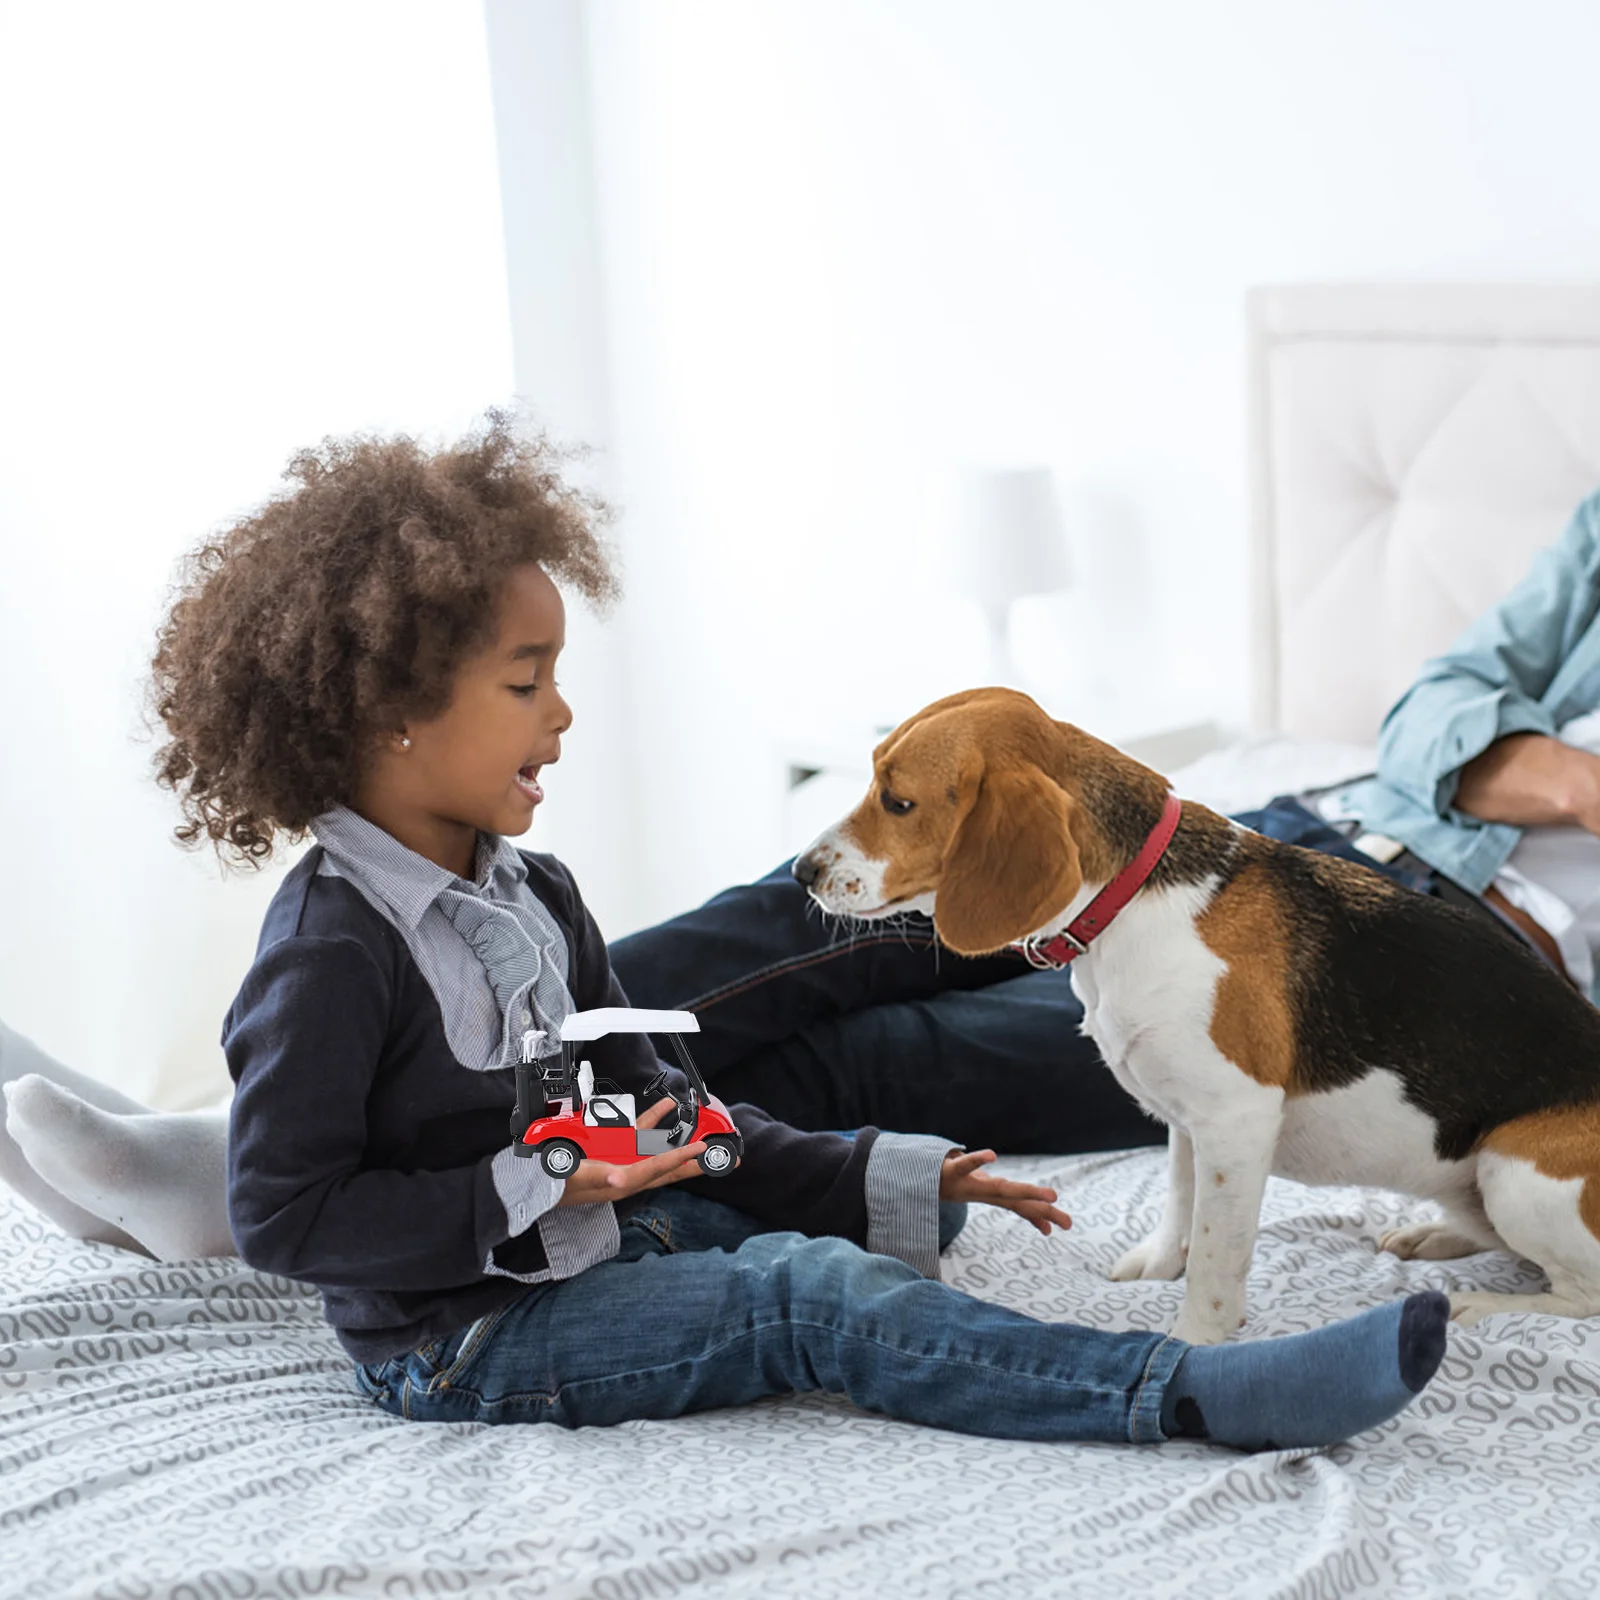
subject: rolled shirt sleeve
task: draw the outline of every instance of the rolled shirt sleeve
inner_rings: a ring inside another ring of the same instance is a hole
[[[1379,737],[1377,774],[1343,791],[1338,801],[1369,829],[1395,838],[1468,890],[1481,894],[1514,849],[1524,830],[1512,824],[1486,822],[1456,807],[1462,769],[1500,739],[1517,734],[1556,736],[1566,720],[1600,706],[1600,498],[1598,492],[1582,502],[1559,539],[1535,557],[1525,578],[1503,600],[1473,621],[1445,653],[1428,661],[1385,718]]]
[[[491,1162],[491,1172],[495,1190],[507,1210],[508,1236],[518,1236],[560,1203],[565,1188],[565,1180],[550,1177],[538,1159],[519,1156],[515,1145],[508,1145],[496,1153]]]
[[[508,1146],[496,1153],[491,1164],[494,1186],[506,1209],[510,1237],[515,1237],[537,1225],[549,1267],[530,1273],[513,1272],[497,1264],[492,1249],[484,1263],[485,1273],[531,1283],[565,1278],[615,1254],[621,1241],[614,1206],[608,1201],[560,1209],[566,1181],[550,1177],[536,1158],[518,1157],[515,1146]]]
[[[939,1279],[939,1199],[941,1172],[947,1153],[962,1148],[948,1140],[928,1135],[886,1132],[879,1132],[867,1159],[864,1181],[868,1225],[866,1248],[876,1253],[895,1256],[929,1278]]]
[[[1516,733],[1556,734],[1558,689],[1566,668],[1600,608],[1600,493],[1582,502],[1560,539],[1537,555],[1524,579],[1506,597],[1467,626],[1447,652],[1425,663],[1415,683],[1387,714],[1379,737],[1378,778],[1385,784],[1440,819],[1450,817],[1462,768],[1500,739]]]

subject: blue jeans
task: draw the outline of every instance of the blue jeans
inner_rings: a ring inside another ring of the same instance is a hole
[[[537,1285],[507,1306],[413,1353],[356,1368],[356,1385],[380,1407],[406,1419],[485,1423],[552,1422],[566,1428],[669,1417],[786,1394],[819,1390],[843,1395],[870,1412],[965,1433],[1030,1440],[1159,1441],[1161,1397],[1187,1345],[1154,1332],[1118,1333],[1039,1321],[932,1281],[893,1257],[872,1254],[843,1239],[768,1231],[736,1208],[668,1186],[619,1205],[619,1255],[560,1282]],[[942,1208],[941,1249],[959,1226],[961,1208]]]

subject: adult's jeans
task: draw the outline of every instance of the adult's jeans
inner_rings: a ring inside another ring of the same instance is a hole
[[[850,927],[825,919],[792,877],[787,861],[756,882],[731,888],[698,908],[609,945],[613,967],[633,1005],[694,1011],[703,1032],[690,1041],[706,1078],[724,1101],[748,1101],[803,1130],[868,1126],[938,1135],[967,1146],[1013,1153],[1074,1153],[1163,1143],[1167,1134],[1119,1085],[1081,1028],[1083,1012],[1066,971],[1036,971],[1014,953],[967,959],[940,946],[926,917]],[[1376,863],[1291,796],[1235,819],[1272,838],[1348,859],[1422,893],[1437,893],[1434,877]]]
[[[1083,1013],[1066,971],[1036,971],[1019,955],[963,958],[939,944],[927,917],[848,927],[824,919],[784,863],[756,882],[730,888],[689,913],[609,943],[612,965],[632,1005],[693,1011],[702,1032],[687,1039],[709,1084],[725,1102],[748,1101],[802,1130],[867,1126],[946,1137],[959,1144],[1014,1153],[1059,1153],[1147,1145],[1165,1140],[1165,1131],[1121,1089],[1080,1027]]]

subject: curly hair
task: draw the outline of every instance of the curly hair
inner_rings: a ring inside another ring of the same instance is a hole
[[[409,436],[330,438],[295,455],[282,475],[294,485],[182,558],[174,598],[159,629],[145,700],[171,736],[152,759],[156,783],[178,793],[185,822],[173,835],[187,849],[209,838],[223,866],[264,865],[280,832],[297,842],[314,816],[353,797],[375,744],[407,719],[426,720],[446,710],[456,669],[495,640],[497,599],[513,569],[534,562],[602,609],[620,592],[610,550],[597,531],[611,516],[600,497],[564,482],[560,466],[576,452],[558,449],[542,434],[521,434],[509,412],[491,408],[478,428],[450,447],[428,452]]]

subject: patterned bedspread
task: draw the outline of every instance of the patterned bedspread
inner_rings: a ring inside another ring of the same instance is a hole
[[[1455,1332],[1439,1379],[1403,1419],[1332,1450],[1245,1456],[1204,1446],[1036,1445],[962,1437],[872,1417],[830,1398],[779,1400],[734,1411],[604,1430],[404,1424],[359,1398],[312,1292],[225,1258],[166,1265],[68,1240],[0,1189],[0,1594],[9,1598],[354,1595],[581,1596],[601,1600],[686,1596],[920,1597],[1409,1595],[1591,1597],[1600,1593],[1600,1324],[1518,1314]],[[1001,1161],[1002,1170],[1056,1180],[1076,1227],[1047,1241],[1015,1219],[979,1208],[945,1261],[948,1282],[1045,1318],[1112,1326],[1164,1326],[1178,1307],[1179,1285],[1108,1283],[1107,1266],[1153,1222],[1165,1166],[1159,1152]],[[1378,1232],[1425,1209],[1380,1191],[1316,1190],[1272,1180],[1252,1282],[1251,1336],[1301,1329],[1421,1286],[1543,1287],[1535,1269],[1504,1254],[1413,1264],[1374,1252]]]

